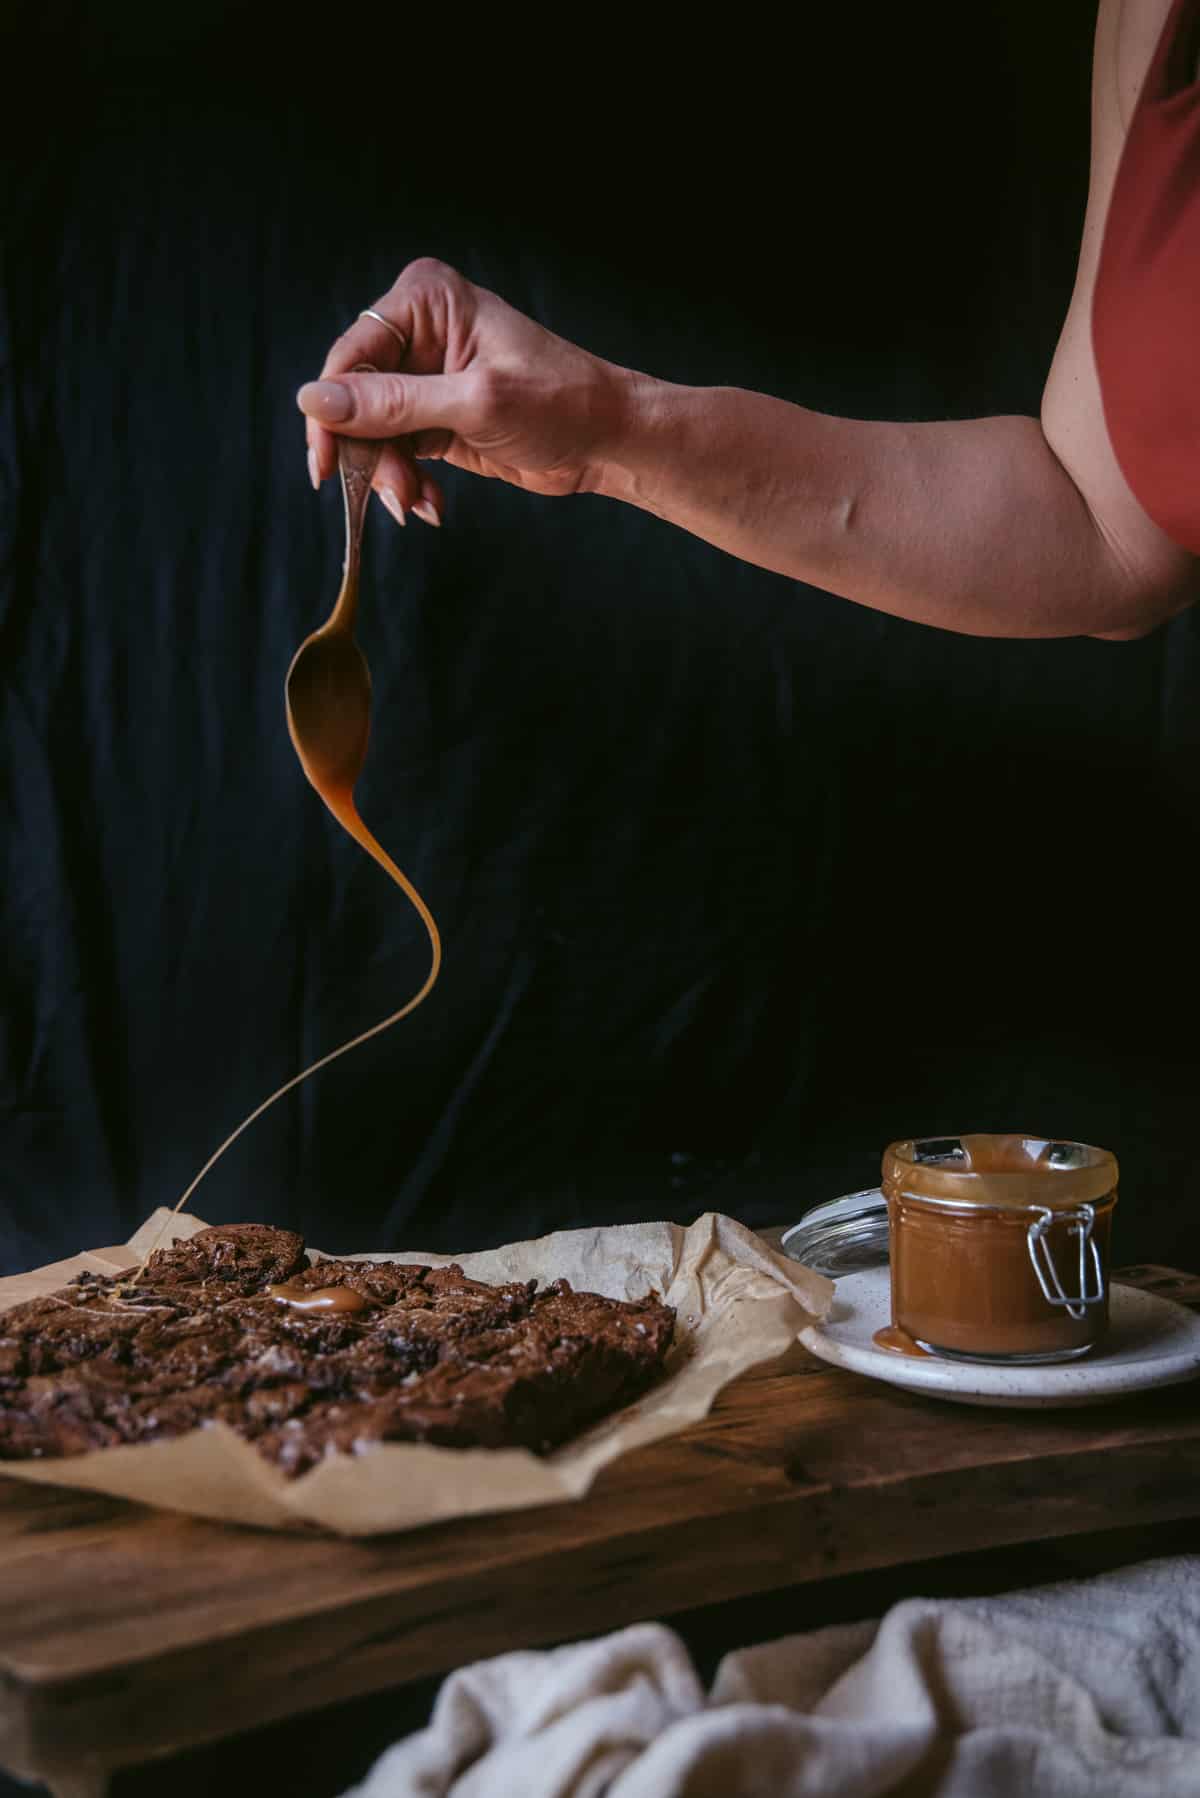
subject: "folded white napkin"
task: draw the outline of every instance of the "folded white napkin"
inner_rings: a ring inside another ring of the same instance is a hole
[[[548,1652],[513,1653],[464,1668],[444,1681],[429,1726],[391,1748],[349,1798],[875,1798],[882,1794],[946,1798],[1200,1798],[1200,1555],[1153,1561],[1094,1580],[1053,1585],[992,1600],[904,1601],[878,1622],[835,1627],[742,1650],[725,1658],[707,1695],[679,1638],[666,1626],[647,1624]]]

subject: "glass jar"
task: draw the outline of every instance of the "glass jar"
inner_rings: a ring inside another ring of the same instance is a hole
[[[1083,1144],[1016,1135],[975,1135],[895,1141],[883,1155],[883,1190],[889,1213],[893,1347],[910,1340],[920,1350],[959,1359],[1031,1363],[1071,1359],[1091,1351],[1107,1330],[1111,1214],[1117,1198],[1118,1168],[1110,1152]]]

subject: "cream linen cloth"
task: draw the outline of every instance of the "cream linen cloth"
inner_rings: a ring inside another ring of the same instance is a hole
[[[1200,1555],[1158,1560],[1088,1581],[1058,1584],[996,1599],[903,1602],[876,1622],[833,1627],[727,1655],[707,1696],[679,1636],[662,1625],[645,1624],[552,1651],[514,1653],[466,1667],[444,1681],[428,1727],[391,1748],[348,1798],[800,1798],[874,1798],[878,1794],[947,1798],[1200,1798]]]

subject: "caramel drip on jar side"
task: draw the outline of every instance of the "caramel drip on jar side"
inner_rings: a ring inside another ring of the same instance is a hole
[[[369,1307],[370,1301],[354,1287],[345,1285],[313,1289],[296,1287],[284,1283],[267,1286],[266,1294],[277,1302],[302,1312],[339,1313],[359,1312]]]
[[[352,787],[343,781],[317,779],[305,768],[306,775],[334,817],[354,840],[376,861],[405,894],[420,918],[429,938],[431,957],[429,972],[417,993],[395,1012],[328,1053],[285,1082],[246,1117],[206,1161],[168,1214],[128,1284],[138,1283],[151,1255],[155,1252],[171,1220],[184,1207],[208,1173],[245,1130],[279,1099],[335,1060],[395,1025],[423,1002],[438,979],[442,960],[441,940],[436,921],[416,887],[390,857],[364,823],[356,807]]]

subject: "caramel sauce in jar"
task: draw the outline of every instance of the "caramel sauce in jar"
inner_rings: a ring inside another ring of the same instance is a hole
[[[1026,1136],[973,1135],[953,1138],[910,1139],[891,1144],[883,1159],[883,1189],[889,1211],[892,1318],[891,1329],[879,1332],[880,1345],[968,1359],[1023,1362],[1066,1360],[1089,1352],[1107,1330],[1111,1218],[1117,1196],[1118,1168],[1111,1153],[1087,1145]]]

